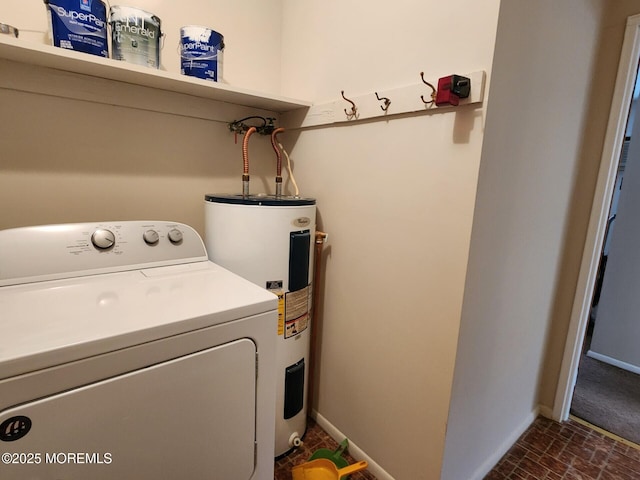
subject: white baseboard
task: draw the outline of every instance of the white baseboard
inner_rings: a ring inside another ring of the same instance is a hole
[[[558,420],[554,418],[553,411],[553,409],[544,405],[539,405],[538,408],[538,414],[548,419],[558,421]]]
[[[359,461],[365,460],[368,462],[368,466],[367,470],[371,472],[378,480],[396,480],[360,448],[356,444],[349,440],[348,450],[351,456],[352,456]],[[327,434],[339,443],[346,437],[343,433],[332,424],[324,417],[316,411],[312,410],[310,415]]]
[[[492,455],[488,457],[484,463],[477,469],[468,480],[483,480],[485,477],[511,448],[519,438],[535,420],[540,412],[540,407],[538,407],[526,416],[523,420],[499,446]]]
[[[600,361],[611,365],[631,372],[636,374],[640,374],[640,367],[632,364],[627,363],[605,355],[590,350],[585,354],[590,357]]]
[[[552,418],[552,410],[548,407],[540,405],[524,418],[520,424],[503,441],[491,456],[488,457],[485,461],[472,475],[468,480],[483,480],[485,477],[495,466],[536,419],[538,415],[542,415],[548,418]],[[366,460],[369,464],[368,470],[379,480],[394,480],[394,478],[372,459],[366,453],[349,439],[349,452],[356,460]],[[310,415],[326,433],[339,443],[343,440],[346,436],[317,411],[313,410]]]

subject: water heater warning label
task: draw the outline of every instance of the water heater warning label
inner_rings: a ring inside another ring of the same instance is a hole
[[[285,316],[285,310],[284,293],[280,292],[277,293],[278,297],[278,331],[277,333],[279,337],[284,334]]]
[[[266,281],[266,289],[277,295],[278,299],[278,323],[277,332],[278,336],[284,335],[285,325],[285,295],[283,291],[283,280],[274,280],[272,281]]]
[[[281,280],[276,280],[272,281],[267,281],[266,284],[266,289],[271,291],[278,290],[282,290],[283,288],[283,281]]]
[[[286,322],[285,338],[289,338],[303,332],[308,327],[309,319],[308,313],[300,317],[299,317],[294,320]]]
[[[294,292],[289,292],[285,294],[285,326],[284,337],[289,338],[301,333],[308,327],[309,321],[309,311],[310,287],[308,286]]]

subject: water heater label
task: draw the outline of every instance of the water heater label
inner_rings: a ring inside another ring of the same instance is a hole
[[[274,294],[278,296],[278,319],[277,336],[283,336],[285,329],[285,295],[283,289],[283,280],[272,280],[270,281],[266,281],[266,289],[270,291]]]
[[[309,320],[309,316],[310,315],[306,314],[300,317],[299,317],[294,320],[286,322],[285,339],[288,338],[293,337],[301,333],[308,328]]]
[[[311,219],[308,217],[300,217],[292,221],[293,225],[299,228],[306,228],[310,226],[311,224]]]
[[[294,292],[289,292],[285,294],[285,338],[289,338],[297,335],[303,332],[308,327],[309,321],[309,299],[310,285]]]
[[[278,297],[278,333],[277,331],[278,336],[284,335],[285,323],[285,303],[284,296],[285,296],[283,292],[277,292],[279,293],[274,292]]]

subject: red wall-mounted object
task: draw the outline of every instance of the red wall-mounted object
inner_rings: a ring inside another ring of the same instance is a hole
[[[470,79],[459,75],[449,75],[438,80],[438,85],[435,102],[436,106],[458,106],[460,98],[467,98],[470,93]]]

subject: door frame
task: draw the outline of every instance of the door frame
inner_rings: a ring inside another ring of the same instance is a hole
[[[628,17],[604,143],[600,166],[583,253],[560,373],[558,381],[552,415],[555,420],[564,421],[568,418],[590,311],[596,276],[605,235],[609,211],[621,152],[637,75],[640,56],[640,14]]]

